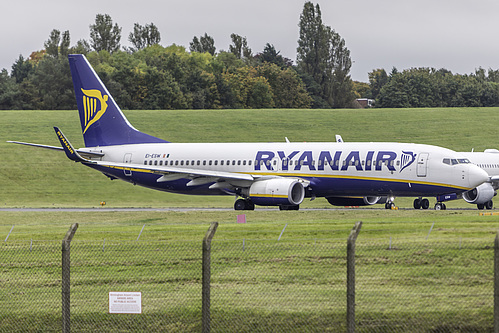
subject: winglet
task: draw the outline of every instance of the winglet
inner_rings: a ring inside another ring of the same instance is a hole
[[[54,127],[54,129],[61,144],[68,158],[76,162],[83,162],[88,161],[79,155],[79,154],[73,147],[69,141],[59,129],[58,127]]]

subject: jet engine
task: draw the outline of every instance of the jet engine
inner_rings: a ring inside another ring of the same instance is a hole
[[[326,197],[326,198],[331,205],[338,206],[362,206],[373,205],[377,203],[383,203],[379,200],[383,197],[375,196],[367,196],[363,197]]]
[[[303,202],[305,195],[305,189],[303,183],[296,179],[288,178],[271,178],[273,179],[262,180],[254,182],[250,187],[246,196],[250,198],[253,203],[259,205],[273,206],[280,205],[289,205],[293,206],[301,204]]]
[[[496,193],[491,184],[492,183],[484,183],[469,191],[463,193],[463,199],[467,202],[473,204],[485,204],[493,198]]]

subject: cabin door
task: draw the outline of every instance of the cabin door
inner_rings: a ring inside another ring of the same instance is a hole
[[[427,164],[429,153],[420,153],[418,157],[417,166],[417,176],[420,177],[426,177],[427,175]]]
[[[124,155],[124,159],[123,162],[127,164],[129,164],[131,163],[132,155],[131,153],[127,153]],[[132,172],[131,168],[125,168],[124,171],[125,176],[132,176]]]

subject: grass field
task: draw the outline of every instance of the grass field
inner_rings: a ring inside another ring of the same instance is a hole
[[[363,221],[359,244],[360,293],[358,306],[359,332],[409,331],[428,332],[491,332],[492,315],[492,246],[499,227],[499,216],[480,216],[473,206],[460,201],[450,202],[447,211],[386,210],[382,208],[336,209],[320,198],[302,205],[310,210],[282,212],[275,209],[246,212],[247,224],[236,224],[237,212],[229,210],[141,211],[110,210],[109,208],[136,207],[170,208],[174,207],[231,208],[234,199],[230,197],[194,197],[164,193],[109,180],[105,176],[68,160],[62,153],[4,143],[13,140],[59,145],[52,126],[59,126],[77,148],[83,144],[76,111],[0,111],[2,130],[0,134],[0,208],[21,207],[40,207],[55,208],[42,211],[0,211],[0,236],[5,250],[12,244],[18,244],[25,257],[31,241],[35,248],[46,242],[55,244],[51,261],[26,267],[10,260],[10,252],[1,250],[0,281],[3,287],[0,296],[0,307],[8,310],[13,296],[17,307],[0,315],[0,329],[16,329],[18,320],[34,317],[33,332],[41,323],[58,331],[57,311],[21,296],[23,281],[37,266],[48,278],[58,280],[60,242],[71,224],[80,223],[75,238],[75,256],[90,255],[74,269],[77,281],[74,320],[88,325],[75,331],[132,330],[137,319],[125,317],[109,319],[104,304],[90,304],[89,297],[94,300],[107,294],[108,288],[139,288],[148,294],[158,289],[154,302],[148,297],[148,309],[154,308],[161,299],[173,307],[152,317],[143,316],[147,328],[174,332],[199,331],[198,262],[189,256],[199,253],[202,239],[211,221],[221,222],[213,242],[235,246],[217,256],[220,265],[215,266],[214,325],[216,331],[262,332],[271,327],[280,327],[281,331],[290,331],[315,325],[311,332],[344,331],[344,248],[348,234],[356,221]],[[346,141],[390,141],[434,144],[461,151],[495,148],[495,124],[499,123],[499,108],[456,109],[293,110],[155,111],[125,111],[129,120],[139,130],[175,142],[256,142],[283,141],[286,136],[292,141],[332,141],[340,133]],[[193,243],[193,249],[161,259],[156,248],[141,256],[124,253],[125,258],[101,261],[113,245],[130,242],[140,244]],[[57,303],[60,299],[60,286],[50,279],[29,287],[30,296],[52,290]],[[252,256],[240,253],[243,241],[250,250],[256,243],[289,244],[263,252],[265,246]],[[96,211],[60,211],[63,207],[97,208],[102,200],[107,206]],[[165,324],[161,318],[175,318],[174,305],[178,305],[184,319]],[[397,198],[396,203],[402,208],[412,206],[412,199]],[[180,298],[172,298],[171,291],[186,291]],[[324,305],[324,299],[335,299],[334,305]],[[339,329],[330,328],[332,316]],[[282,231],[281,243],[276,242]]]

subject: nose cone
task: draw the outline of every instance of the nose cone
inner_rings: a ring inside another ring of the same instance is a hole
[[[468,171],[468,176],[469,184],[470,188],[474,188],[489,180],[489,175],[484,170],[477,166],[470,163]]]

